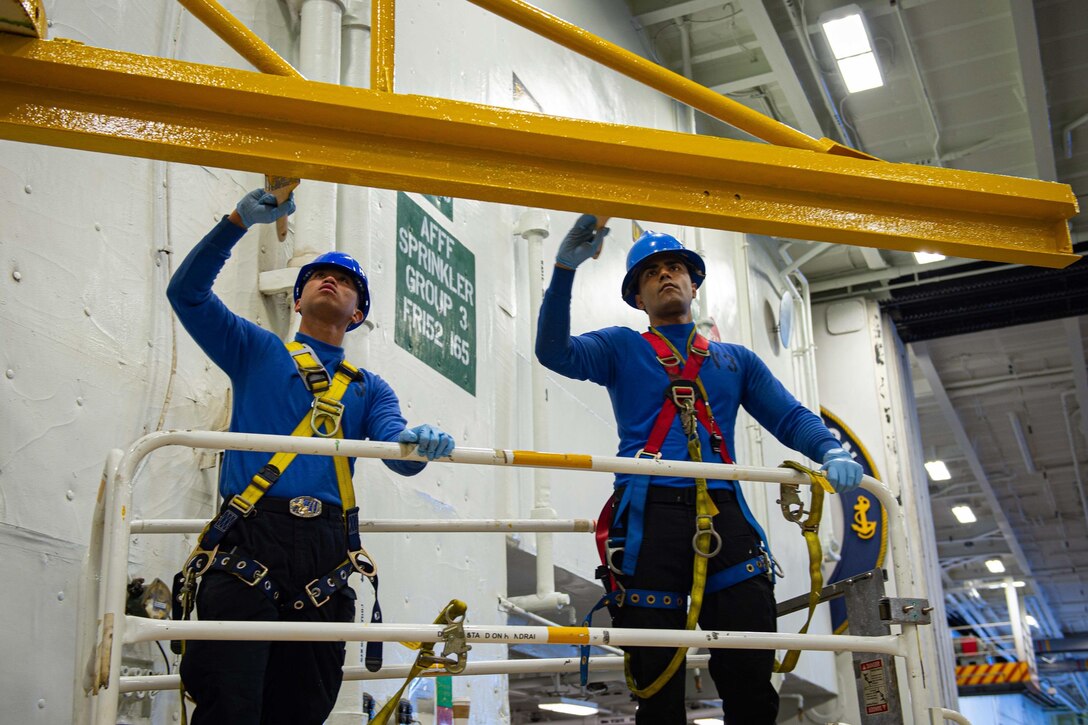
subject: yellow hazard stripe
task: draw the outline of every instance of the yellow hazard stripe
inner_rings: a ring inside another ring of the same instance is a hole
[[[958,686],[966,686],[1016,683],[1026,681],[1031,676],[1026,662],[1012,662],[987,665],[963,665],[956,668]]]
[[[588,628],[582,627],[548,627],[548,644],[589,644],[589,632]]]
[[[592,456],[583,454],[540,453],[535,451],[513,450],[513,465],[519,465],[587,469],[592,468]]]

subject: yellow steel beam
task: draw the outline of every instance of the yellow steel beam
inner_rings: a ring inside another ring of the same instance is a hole
[[[239,21],[216,0],[177,0],[181,4],[240,55],[262,72],[280,76],[302,77],[300,73],[277,53],[261,38]]]
[[[818,140],[709,89],[704,86],[546,12],[522,0],[468,0],[474,4],[659,91],[677,100],[763,140],[778,145],[872,159],[869,155],[826,138]]]
[[[103,50],[69,42],[33,40],[0,36],[0,138],[156,159],[570,211],[590,209],[601,215],[911,251],[924,250],[964,257],[1057,267],[1074,262],[1066,220],[1076,213],[1076,199],[1067,185],[962,171],[874,161],[754,143],[552,117],[435,98],[392,94]]]
[[[371,53],[370,88],[375,91],[393,92],[394,88],[395,24],[395,0],[371,0]]]
[[[44,38],[47,26],[45,11],[41,0],[0,0],[0,33],[5,33],[31,37]]]

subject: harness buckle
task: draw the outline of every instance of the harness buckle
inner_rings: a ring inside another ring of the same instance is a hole
[[[669,368],[673,368],[679,366],[682,361],[675,353],[664,357],[657,355],[657,359],[662,366]]]
[[[311,405],[312,409],[310,424],[312,430],[315,435],[326,438],[335,436],[340,430],[341,418],[345,408],[341,402],[326,397],[315,397]],[[331,426],[330,432],[324,432],[321,427],[327,423]]]
[[[331,599],[331,595],[325,594],[322,588],[318,583],[321,577],[317,577],[306,585],[306,593],[309,600],[316,608],[320,608]]]
[[[660,460],[662,455],[660,451],[654,453],[648,452],[644,449],[640,449],[635,455],[634,458],[639,459],[645,459]]]
[[[268,573],[268,567],[262,563],[254,560],[254,561],[260,568],[255,574],[252,579],[241,578],[243,582],[249,586],[254,587],[266,577]]]

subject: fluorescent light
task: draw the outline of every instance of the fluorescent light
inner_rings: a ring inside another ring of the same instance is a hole
[[[985,566],[990,572],[995,574],[1004,573],[1006,570],[1002,560],[998,559],[990,559],[985,562]]]
[[[931,480],[936,481],[943,481],[951,479],[951,475],[945,463],[941,460],[927,461],[924,465]]]
[[[698,718],[693,721],[694,725],[724,725],[723,719],[719,718],[710,717],[708,718]]]
[[[879,65],[875,56],[864,19],[858,5],[849,5],[821,16],[820,24],[849,93],[855,93],[884,85]]]
[[[977,519],[970,506],[966,504],[959,504],[954,506],[953,506],[951,510],[956,519],[962,524],[976,523]]]
[[[864,21],[859,10],[844,17],[828,20],[822,23],[822,28],[836,60],[847,58],[872,51]],[[853,6],[856,11],[858,6]]]
[[[944,254],[925,252],[920,252],[916,251],[914,254],[917,264],[927,264],[943,260],[946,258]]]
[[[879,87],[884,85],[881,73],[874,54],[870,52],[836,61],[849,93],[854,93]]]
[[[579,716],[586,716],[596,714],[599,709],[597,705],[588,701],[561,697],[542,701],[538,705],[539,709],[564,714]]]
[[[1039,628],[1039,623],[1035,617],[1028,613],[1025,617],[1025,621],[1028,627]]]

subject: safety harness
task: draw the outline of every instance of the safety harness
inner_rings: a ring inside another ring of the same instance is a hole
[[[761,574],[774,578],[774,564],[766,545],[766,536],[748,508],[740,491],[735,492],[742,512],[760,538],[760,554],[707,577],[708,559],[718,554],[722,546],[721,536],[713,529],[713,519],[718,511],[708,491],[706,478],[695,479],[696,532],[693,538],[694,559],[693,580],[688,608],[689,593],[624,588],[615,577],[635,573],[642,540],[644,521],[650,483],[650,476],[636,476],[624,486],[618,501],[611,497],[600,515],[596,536],[602,566],[596,572],[608,592],[583,619],[583,626],[590,626],[593,614],[607,605],[615,614],[615,608],[625,606],[681,610],[688,607],[685,629],[694,629],[699,617],[704,594],[723,590]],[[711,408],[706,390],[698,376],[702,365],[709,356],[709,342],[693,329],[687,341],[687,355],[683,362],[677,349],[654,327],[643,335],[671,381],[664,391],[664,400],[646,443],[635,458],[660,459],[664,442],[678,414],[688,442],[689,459],[697,463],[703,461],[698,429],[700,424],[707,431],[713,453],[726,465],[733,462]],[[658,692],[684,662],[687,648],[678,649],[663,673],[647,687],[639,689],[630,673],[629,655],[625,655],[625,673],[629,689],[639,698],[648,698]],[[580,664],[582,685],[588,681],[589,646],[582,646]],[[624,520],[622,537],[611,525]]]
[[[330,572],[314,579],[300,592],[294,595],[270,575],[267,566],[242,550],[219,551],[220,543],[233,526],[253,513],[258,502],[272,487],[298,454],[279,451],[253,477],[244,491],[232,497],[220,513],[207,524],[181,572],[175,575],[173,590],[173,619],[188,619],[194,607],[199,577],[211,570],[225,571],[264,593],[273,604],[282,609],[302,610],[308,607],[318,608],[326,604],[335,592],[346,586],[351,572],[357,571],[369,580],[374,590],[375,599],[370,622],[380,623],[382,618],[378,595],[377,567],[360,543],[358,515],[348,458],[335,455],[334,460],[346,531],[347,553],[345,560]],[[341,422],[344,406],[341,400],[351,384],[364,382],[359,369],[342,360],[331,378],[313,350],[304,343],[294,341],[286,344],[302,380],[313,396],[311,407],[292,432],[292,436],[342,438]],[[382,642],[368,642],[366,648],[365,663],[368,670],[379,671],[382,663]],[[316,499],[300,497],[291,502],[299,501],[299,506],[318,505]],[[175,653],[183,654],[184,642],[172,643]]]

